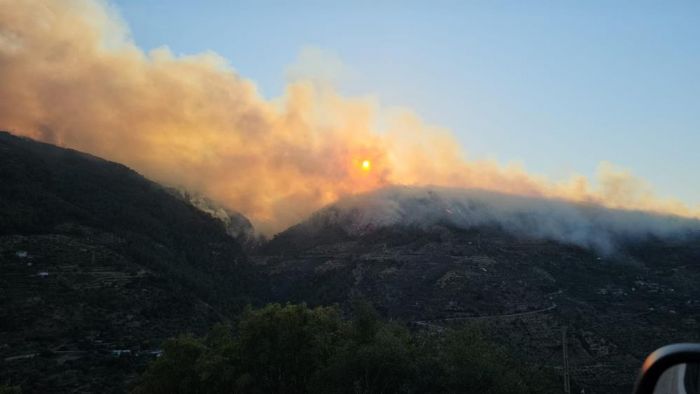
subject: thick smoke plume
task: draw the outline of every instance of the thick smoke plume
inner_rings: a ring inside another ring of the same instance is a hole
[[[427,186],[423,187],[392,186],[383,188],[364,194],[347,197],[321,210],[301,225],[309,232],[327,231],[327,225],[339,226],[349,235],[363,235],[384,227],[401,226],[428,230],[435,225],[440,225],[463,229],[495,226],[517,237],[552,240],[595,250],[606,255],[618,252],[622,245],[652,237],[658,239],[671,239],[679,241],[700,237],[700,220],[646,212],[606,208],[602,206],[556,199],[521,196],[477,189],[451,188]]]
[[[407,111],[382,111],[372,99],[342,97],[329,88],[303,82],[290,84],[282,98],[270,101],[260,97],[254,84],[238,75],[225,60],[213,53],[176,58],[166,47],[145,53],[130,40],[127,27],[105,3],[89,0],[0,0],[0,127],[14,133],[84,151],[128,165],[158,181],[196,191],[250,217],[258,229],[269,234],[298,221],[316,209],[343,196],[368,191],[390,184],[416,185],[429,184],[459,187],[475,187],[522,195],[557,197],[577,201],[601,202],[609,206],[698,215],[678,202],[657,199],[645,183],[609,166],[602,166],[599,181],[591,183],[581,176],[563,184],[553,184],[513,167],[503,168],[492,162],[468,161],[448,131],[429,126]]]

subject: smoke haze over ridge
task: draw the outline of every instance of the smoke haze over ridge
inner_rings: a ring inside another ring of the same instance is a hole
[[[248,216],[259,230],[270,235],[302,219],[315,210],[344,196],[370,191],[388,185],[434,185],[485,189],[508,193],[604,204],[609,207],[646,210],[698,217],[698,211],[672,199],[660,199],[646,182],[610,164],[602,163],[596,181],[575,177],[564,183],[553,183],[513,166],[502,166],[490,161],[469,161],[448,130],[426,124],[407,110],[384,110],[371,98],[344,98],[328,86],[308,81],[290,83],[283,97],[267,101],[258,93],[255,84],[238,75],[225,60],[213,52],[176,58],[166,47],[145,53],[130,40],[128,28],[105,2],[89,0],[0,0],[0,129],[87,152],[125,164],[155,180],[196,191]],[[363,169],[365,160],[372,164]]]
[[[605,208],[594,204],[579,203],[558,199],[512,195],[484,190],[428,186],[390,186],[360,195],[349,196],[319,211],[302,224],[311,233],[326,231],[328,225],[339,226],[349,235],[362,235],[383,228],[397,226],[425,229],[440,225],[463,229],[495,226],[517,237],[552,240],[591,249],[607,255],[617,252],[627,242],[639,241],[650,237],[679,240],[700,236],[700,220],[638,211]]]

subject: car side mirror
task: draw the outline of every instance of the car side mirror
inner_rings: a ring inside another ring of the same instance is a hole
[[[635,386],[634,394],[700,394],[700,344],[684,343],[663,346],[649,355],[644,362]]]

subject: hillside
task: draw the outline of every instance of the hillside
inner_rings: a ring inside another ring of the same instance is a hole
[[[252,274],[240,244],[228,234],[222,223],[124,166],[84,154],[0,132],[0,382],[18,384],[30,392],[123,392],[130,380],[158,352],[162,340],[182,332],[200,333],[229,316],[250,300],[239,296],[248,292]]]
[[[454,199],[456,192],[430,188],[404,190],[392,188],[330,206],[272,239],[254,261],[266,270],[275,298],[319,304],[346,303],[357,296],[369,299],[385,315],[423,329],[439,331],[454,325],[473,324],[485,327],[497,342],[507,345],[512,353],[558,376],[562,375],[562,335],[566,337],[574,392],[611,393],[630,391],[633,380],[644,356],[657,347],[671,342],[700,340],[697,328],[700,320],[700,241],[694,221],[633,212],[621,212],[592,206],[566,207],[555,201],[552,205],[565,209],[566,215],[556,216],[562,211],[537,201],[481,192]],[[511,216],[503,215],[494,220],[475,220],[500,207],[483,208],[498,200],[507,201]],[[573,223],[591,231],[568,240],[550,229],[573,228]],[[439,212],[457,213],[459,206],[470,210],[471,221],[449,220]],[[541,217],[531,208],[534,204],[548,214]],[[585,242],[595,234],[597,243]]]
[[[186,332],[202,335],[215,323],[235,319],[244,304],[303,302],[313,306],[338,304],[346,315],[354,299],[368,299],[384,317],[407,324],[415,333],[441,333],[450,326],[475,325],[509,351],[509,355],[553,376],[563,376],[562,344],[567,346],[574,392],[609,393],[628,391],[643,357],[657,346],[678,341],[699,341],[700,299],[700,226],[696,220],[551,200],[464,189],[392,187],[338,201],[266,242],[256,236],[249,221],[240,214],[222,209],[205,197],[155,184],[128,168],[86,154],[0,133],[0,383],[22,386],[27,392],[124,392],[148,363],[161,353],[163,340]]]

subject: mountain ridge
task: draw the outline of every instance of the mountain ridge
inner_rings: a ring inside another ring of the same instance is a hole
[[[635,210],[613,209],[590,203],[582,203],[541,197],[521,196],[479,189],[453,188],[434,186],[403,186],[395,185],[358,195],[346,197],[315,212],[310,217],[274,236],[271,241],[272,245],[297,236],[293,233],[304,233],[303,237],[327,237],[329,233],[349,237],[362,237],[377,230],[394,226],[420,230],[436,225],[465,230],[476,228],[488,228],[499,229],[519,238],[549,240],[571,244],[594,250],[605,255],[613,254],[626,243],[655,239],[672,240],[700,238],[700,219],[690,218]]]
[[[185,331],[203,333],[213,324],[230,318],[251,300],[256,280],[242,246],[228,234],[222,223],[125,166],[88,155],[0,132],[0,327],[0,381],[23,385],[29,391],[46,392],[123,392],[139,370],[156,354],[163,340]]]

